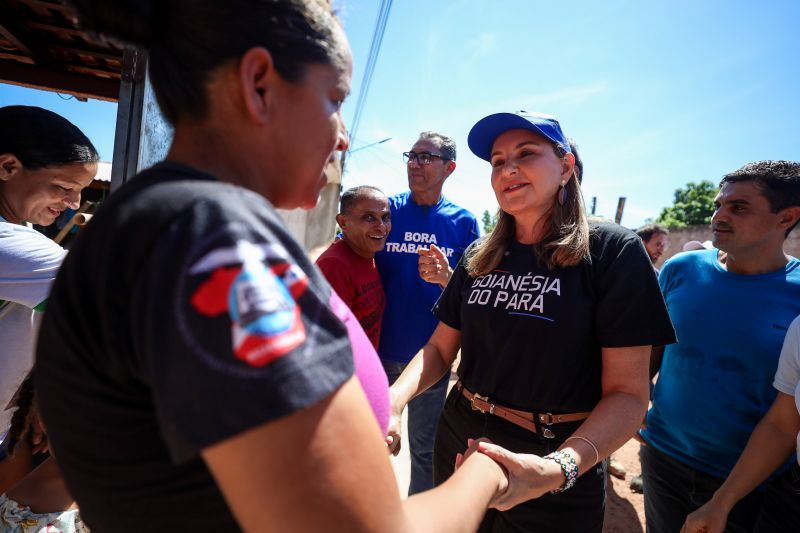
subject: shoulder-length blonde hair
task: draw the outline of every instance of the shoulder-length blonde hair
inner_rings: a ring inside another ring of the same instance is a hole
[[[567,197],[563,206],[554,201],[548,219],[544,222],[547,226],[544,238],[538,243],[532,245],[537,256],[543,265],[549,270],[577,265],[582,260],[589,256],[589,228],[580,187],[575,170],[565,185]],[[515,236],[515,219],[500,208],[497,214],[497,223],[492,232],[478,240],[467,252],[466,267],[470,277],[476,277],[487,274],[497,267]],[[564,156],[554,147],[558,156]]]

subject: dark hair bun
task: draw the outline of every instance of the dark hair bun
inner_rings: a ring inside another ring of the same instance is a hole
[[[162,25],[160,20],[167,11],[167,0],[71,0],[78,13],[82,25],[88,29],[112,38],[146,48],[150,48],[157,31]]]
[[[99,158],[96,148],[80,129],[63,117],[51,111],[31,106],[0,106],[0,154],[14,154],[28,170],[33,170],[50,166],[56,166],[74,163],[97,162]]]

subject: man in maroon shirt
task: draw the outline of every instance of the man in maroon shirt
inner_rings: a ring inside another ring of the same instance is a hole
[[[340,211],[336,218],[338,224],[342,231],[342,238],[332,243],[315,262],[334,290],[350,308],[374,346],[377,350],[385,302],[385,297],[380,277],[374,261],[374,254],[383,249],[391,227],[390,211],[388,199],[380,189],[370,186],[359,186],[344,191],[340,203]]]

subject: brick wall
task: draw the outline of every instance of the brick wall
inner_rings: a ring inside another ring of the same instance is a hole
[[[683,246],[687,241],[696,240],[702,242],[710,240],[712,236],[711,231],[709,226],[693,226],[681,229],[671,229],[668,238],[668,247],[656,266],[660,268],[667,259],[682,251]],[[789,236],[785,242],[784,249],[787,253],[795,257],[800,257],[800,229],[796,229]]]

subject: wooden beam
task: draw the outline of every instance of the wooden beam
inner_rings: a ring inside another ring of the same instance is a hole
[[[6,6],[0,4],[0,34],[9,41],[23,54],[32,58],[38,65],[47,61],[47,54],[38,44],[35,38],[22,23],[19,14],[10,9]]]
[[[65,17],[70,18],[75,16],[75,10],[69,6],[55,2],[51,2],[39,0],[15,0],[17,4],[26,5],[38,13],[50,11],[57,11],[62,13]]]
[[[4,52],[0,50],[0,60],[5,60],[5,59],[26,64],[30,64],[30,65],[34,64],[33,59],[27,56],[23,55]]]
[[[77,98],[91,98],[115,102],[119,99],[120,82],[116,80],[104,79],[76,74],[68,72],[21,64],[15,61],[0,61],[0,82],[73,95]]]
[[[86,75],[109,79],[119,79],[121,75],[120,71],[114,71],[116,70],[94,68],[78,64],[64,64],[63,67],[67,70],[79,74],[86,74]]]
[[[111,53],[109,50],[96,50],[84,49],[73,47],[57,45],[54,45],[50,47],[53,51],[82,56],[89,56],[93,58],[101,59],[111,61],[115,61],[121,64],[123,55],[122,51],[116,54]]]
[[[33,22],[28,22],[27,26],[33,29],[39,30],[60,35],[67,35],[73,37],[84,38],[87,36],[87,32],[74,28],[45,23]]]

